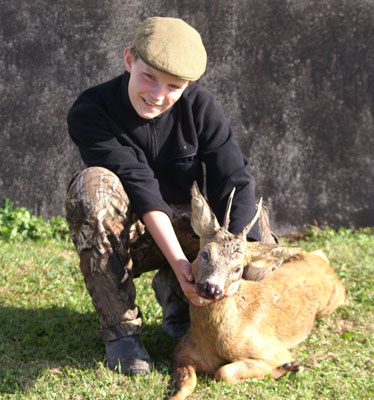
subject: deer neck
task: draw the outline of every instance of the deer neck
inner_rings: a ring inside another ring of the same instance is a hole
[[[229,297],[225,297],[216,303],[213,302],[202,307],[195,306],[191,304],[190,307],[191,330],[200,333],[209,331],[211,334],[217,333],[227,325],[227,320],[235,320],[238,310],[237,304],[235,299],[235,295]]]

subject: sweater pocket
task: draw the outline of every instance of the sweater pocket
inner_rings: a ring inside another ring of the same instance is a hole
[[[184,182],[179,182],[180,185],[189,185],[194,180],[198,179],[201,173],[201,163],[199,157],[195,154],[191,154],[170,158],[158,163],[155,167],[156,174],[158,178],[165,178],[168,180],[172,180],[177,181],[184,180]]]

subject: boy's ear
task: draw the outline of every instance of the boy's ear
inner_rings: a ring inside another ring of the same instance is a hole
[[[133,61],[133,56],[132,56],[130,47],[127,47],[124,51],[124,60],[125,66],[127,71],[131,73],[131,68]]]

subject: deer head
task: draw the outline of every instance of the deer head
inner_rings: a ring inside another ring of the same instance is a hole
[[[200,296],[208,301],[215,301],[216,302],[225,296],[235,293],[239,286],[243,271],[246,264],[247,240],[247,233],[251,230],[258,218],[261,208],[262,201],[260,201],[256,214],[248,225],[238,234],[233,234],[228,231],[230,211],[235,189],[231,192],[226,210],[223,226],[221,227],[205,199],[201,194],[196,183],[194,183],[192,189],[192,213],[191,224],[194,231],[200,238],[200,250],[198,255],[192,264],[192,271],[195,278],[195,283]]]

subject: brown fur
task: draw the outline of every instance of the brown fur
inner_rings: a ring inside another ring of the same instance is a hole
[[[202,292],[201,296],[213,301],[204,307],[190,306],[191,326],[189,330],[176,347],[174,355],[175,373],[178,391],[172,400],[183,400],[192,393],[196,385],[196,373],[207,373],[228,383],[238,383],[248,378],[262,378],[270,374],[276,378],[287,372],[282,366],[294,361],[288,350],[304,340],[311,331],[315,318],[329,314],[344,303],[344,289],[322,252],[307,253],[291,251],[289,254],[285,248],[279,247],[279,252],[285,256],[283,265],[265,279],[256,282],[241,280],[235,295],[225,296],[235,282],[239,265],[247,263],[252,244],[255,253],[259,259],[258,243],[246,243],[244,231],[243,236],[230,234],[216,223],[214,215],[199,192],[194,186],[192,205],[192,225],[201,239],[201,247],[199,255],[193,263],[193,268],[196,284],[215,288],[214,292]],[[274,250],[274,246],[262,248],[264,257]]]

